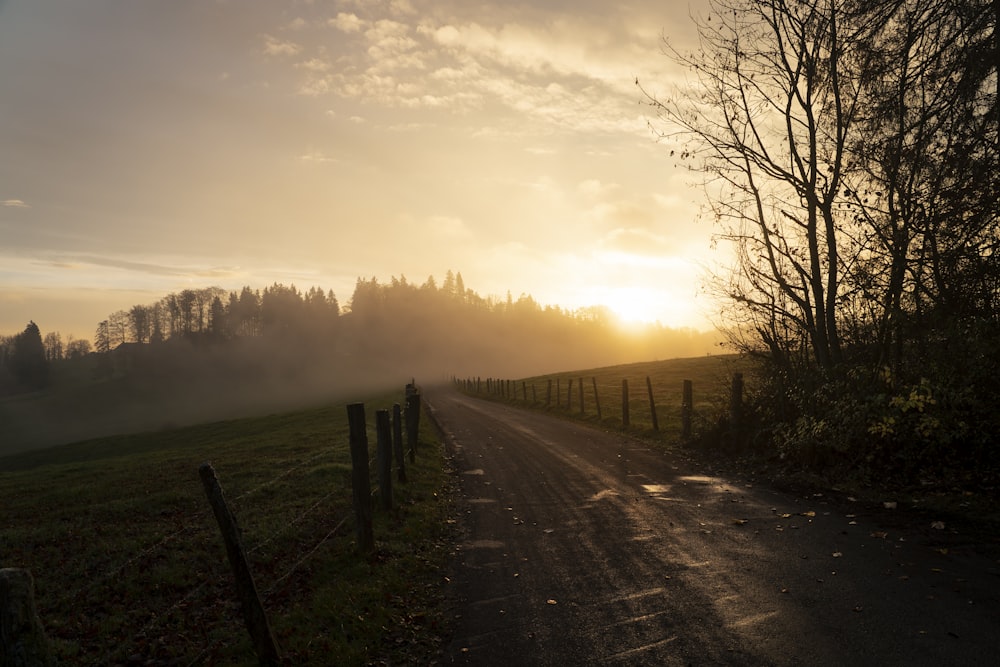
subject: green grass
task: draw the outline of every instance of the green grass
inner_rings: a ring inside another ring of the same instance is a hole
[[[485,379],[480,382],[478,395],[508,401],[612,429],[623,429],[623,399],[622,380],[628,381],[629,433],[674,443],[681,437],[681,412],[683,380],[691,380],[693,384],[693,427],[696,432],[715,422],[728,406],[732,376],[734,372],[749,372],[750,364],[734,355],[709,356],[629,364],[522,378],[512,381],[510,395],[488,394]],[[651,383],[659,430],[654,432],[647,380]],[[580,410],[580,379],[583,379],[584,410]],[[599,420],[594,393],[595,380],[601,415]],[[551,399],[547,402],[549,381],[551,381]],[[568,385],[572,381],[572,394],[568,395]]]
[[[407,469],[409,483],[395,485],[395,510],[375,513],[377,552],[365,558],[357,553],[354,534],[346,409],[336,406],[143,434],[105,438],[0,458],[0,567],[25,567],[34,573],[38,611],[61,661],[75,664],[116,664],[147,660],[191,664],[255,664],[256,660],[242,622],[221,537],[200,483],[198,466],[211,461],[242,530],[252,570],[282,654],[289,664],[329,664],[334,655],[340,664],[420,662],[437,650],[445,623],[440,610],[440,568],[446,553],[450,500],[443,448],[425,417],[422,421],[417,461]],[[375,449],[375,410],[403,400],[401,395],[366,400],[371,457]]]

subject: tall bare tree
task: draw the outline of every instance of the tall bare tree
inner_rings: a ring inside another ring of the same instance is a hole
[[[679,142],[679,154],[704,175],[707,198],[724,240],[732,243],[738,262],[723,288],[741,314],[741,336],[749,329],[779,362],[789,363],[804,346],[815,364],[829,371],[845,362],[845,348],[874,347],[873,367],[901,359],[905,321],[925,307],[968,302],[973,285],[980,303],[996,301],[997,209],[997,72],[996,0],[712,0],[710,14],[696,21],[702,45],[692,55],[667,47],[669,56],[693,75],[686,85],[663,97],[642,88],[664,122],[657,128],[664,139]]]

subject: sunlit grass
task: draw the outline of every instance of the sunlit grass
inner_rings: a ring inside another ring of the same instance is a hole
[[[628,380],[629,431],[669,442],[677,441],[681,435],[681,411],[684,380],[691,380],[693,385],[693,428],[696,432],[715,422],[728,406],[733,372],[749,372],[750,364],[736,356],[707,356],[638,363],[520,378],[510,382],[511,390],[507,396],[487,393],[485,377],[479,384],[479,395],[494,398],[505,398],[526,406],[597,424],[606,428],[623,429],[623,397],[622,380]],[[659,430],[654,432],[647,377],[651,385]],[[600,420],[594,393],[595,381],[600,408]],[[580,407],[581,379],[583,392],[583,412]]]
[[[0,536],[0,566],[28,568],[34,574],[38,610],[60,658],[66,663],[109,664],[154,660],[212,664],[252,664],[256,661],[240,616],[221,538],[198,477],[198,465],[211,461],[240,524],[252,568],[282,654],[294,664],[329,664],[332,655],[342,664],[363,664],[380,659],[407,663],[415,653],[433,652],[443,622],[435,608],[449,507],[443,449],[424,419],[417,462],[408,471],[409,483],[395,486],[396,509],[390,514],[376,512],[377,555],[361,558],[355,551],[346,409],[341,405],[285,414],[223,422],[161,432],[100,439],[0,458],[0,504],[3,508]],[[403,400],[400,395],[366,401],[371,454],[375,448],[375,410]]]

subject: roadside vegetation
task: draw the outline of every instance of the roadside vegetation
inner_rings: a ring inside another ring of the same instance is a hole
[[[713,287],[726,306],[722,318],[733,349],[760,361],[763,376],[752,397],[750,413],[757,419],[746,443],[760,452],[831,478],[848,476],[864,483],[995,494],[1000,490],[1000,382],[1000,205],[1000,90],[996,1],[880,0],[869,2],[711,0],[705,13],[695,20],[701,45],[689,54],[665,45],[666,56],[692,74],[681,84],[663,91],[642,84],[646,99],[659,116],[656,126],[678,164],[703,178],[706,215],[715,221],[718,244],[733,251],[734,262],[716,273]]]
[[[409,467],[405,484],[394,484],[395,510],[375,513],[376,554],[369,558],[357,554],[352,513],[348,429],[345,406],[336,406],[88,441],[0,458],[0,503],[4,508],[0,545],[1,566],[27,568],[34,575],[39,615],[62,663],[73,664],[256,664],[252,646],[242,621],[223,542],[199,481],[198,465],[212,462],[240,526],[254,576],[282,655],[289,664],[419,664],[436,655],[448,624],[442,610],[442,567],[450,547],[450,479],[442,446],[427,419],[422,420],[416,463]],[[401,395],[365,400],[373,456],[375,410],[403,400]]]
[[[873,456],[859,461],[824,454],[825,447],[819,433],[812,434],[813,449],[798,440],[795,452],[774,430],[789,427],[774,417],[774,386],[769,364],[751,355],[719,355],[603,367],[512,379],[494,379],[478,378],[456,378],[455,383],[460,390],[486,400],[501,401],[626,434],[676,454],[698,458],[706,464],[756,482],[764,482],[801,491],[832,493],[877,505],[884,502],[961,517],[982,525],[1000,525],[996,485],[985,469],[977,469],[975,461],[956,458],[950,466],[943,464],[937,477],[913,475],[918,462],[885,462]],[[842,427],[860,431],[877,428],[883,417],[863,410],[854,402],[851,408],[841,407]],[[897,402],[893,407],[914,421],[934,414],[925,394],[917,392],[911,397],[912,406]],[[685,379],[693,382],[691,438],[682,439],[682,388]],[[743,375],[743,399],[740,425],[731,422],[730,404],[733,375]],[[629,382],[629,426],[623,426],[622,380]],[[651,384],[657,417],[654,429],[648,389]],[[877,440],[870,438],[868,452],[879,452]],[[594,398],[595,385],[602,412],[599,419]],[[582,379],[584,410],[580,410],[579,389]]]

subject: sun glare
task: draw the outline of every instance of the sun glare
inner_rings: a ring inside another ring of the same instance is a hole
[[[622,324],[628,326],[637,326],[652,323],[662,318],[663,312],[662,295],[650,289],[633,287],[614,289],[606,305]]]

